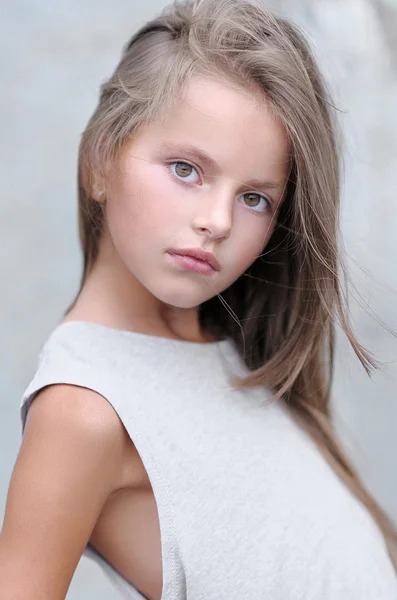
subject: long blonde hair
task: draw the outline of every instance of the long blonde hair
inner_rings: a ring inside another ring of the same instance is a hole
[[[142,27],[130,40],[114,73],[102,87],[99,103],[82,137],[79,158],[79,214],[81,243],[84,256],[83,284],[97,257],[104,218],[101,204],[94,199],[94,186],[106,186],[106,178],[127,142],[138,128],[154,119],[182,94],[191,77],[198,73],[225,77],[241,86],[262,90],[271,108],[285,128],[292,150],[292,166],[287,192],[274,233],[263,254],[231,287],[200,306],[200,320],[203,330],[232,339],[250,370],[249,376],[233,382],[239,388],[262,386],[274,390],[277,398],[284,400],[292,415],[309,434],[345,483],[367,507],[384,533],[393,562],[397,566],[394,550],[397,536],[389,519],[366,490],[340,448],[331,427],[330,388],[332,377],[334,327],[336,323],[343,329],[363,366],[369,373],[374,366],[373,360],[355,338],[348,321],[341,263],[337,244],[340,194],[338,144],[330,96],[304,36],[297,27],[251,0],[189,0],[173,3],[159,16]]]

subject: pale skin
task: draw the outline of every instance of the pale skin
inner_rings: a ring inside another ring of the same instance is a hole
[[[106,225],[97,259],[76,304],[65,320],[91,321],[114,328],[204,343],[211,339],[199,329],[198,305],[230,286],[262,253],[272,233],[288,179],[289,149],[284,130],[269,112],[264,97],[243,91],[227,83],[198,77],[190,83],[185,96],[166,117],[140,130],[126,147],[104,194],[98,182],[97,202],[106,202]],[[23,440],[10,483],[3,529],[0,538],[0,587],[4,600],[63,600],[79,560],[88,540],[149,600],[160,600],[162,587],[161,547],[157,511],[149,479],[132,442],[111,405],[94,391],[69,385],[54,385],[40,391],[31,406]],[[186,248],[199,247],[216,255],[221,269],[206,276],[180,268],[166,252],[169,247]]]

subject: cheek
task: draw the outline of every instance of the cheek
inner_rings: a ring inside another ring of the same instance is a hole
[[[125,231],[139,235],[144,235],[147,228],[151,229],[156,222],[161,222],[169,211],[166,210],[164,199],[161,194],[162,187],[160,178],[143,174],[131,174],[125,173],[118,186],[113,189],[109,198],[107,214],[109,223],[119,230]]]
[[[181,203],[176,189],[174,190],[163,170],[149,165],[147,170],[130,176],[125,176],[109,194],[107,213],[107,222],[114,246],[124,261],[129,262],[144,251],[148,256],[151,250],[171,245],[169,242],[178,237],[179,228],[178,223],[181,210]],[[178,245],[177,238],[174,245]]]
[[[234,245],[236,258],[235,265],[243,272],[262,254],[274,230],[275,224],[275,219],[270,215],[267,217],[251,217],[241,228],[236,236]]]

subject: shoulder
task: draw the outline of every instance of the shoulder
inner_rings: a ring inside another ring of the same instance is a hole
[[[129,444],[130,439],[117,413],[109,402],[98,393],[90,389],[74,385],[64,384],[58,384],[45,387],[38,392],[31,403],[28,414],[24,434],[24,444],[36,446],[46,445],[51,448],[51,442],[55,452],[66,454],[92,463],[104,461],[111,469],[121,466]]]
[[[115,442],[124,428],[116,412],[108,400],[99,393],[91,389],[77,385],[67,384],[54,384],[49,385],[38,391],[31,404],[29,412],[29,421],[41,422],[43,426],[51,425],[55,426],[59,425],[68,426],[87,434],[109,438]]]
[[[12,597],[39,597],[64,598],[75,568],[109,496],[120,488],[122,460],[124,454],[126,435],[116,413],[106,400],[96,392],[77,386],[60,384],[43,387],[32,400],[22,442],[10,481],[3,526],[0,538],[2,561],[0,577],[2,588],[7,585]]]

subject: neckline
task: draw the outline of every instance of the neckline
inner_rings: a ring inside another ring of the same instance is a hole
[[[57,329],[82,327],[88,329],[95,330],[100,333],[115,336],[120,336],[124,338],[152,344],[161,344],[165,346],[172,346],[184,349],[190,348],[195,349],[202,349],[206,348],[215,349],[217,348],[224,349],[231,347],[233,342],[228,338],[221,340],[210,342],[196,342],[160,336],[116,328],[91,321],[79,320],[75,319],[58,323]]]

